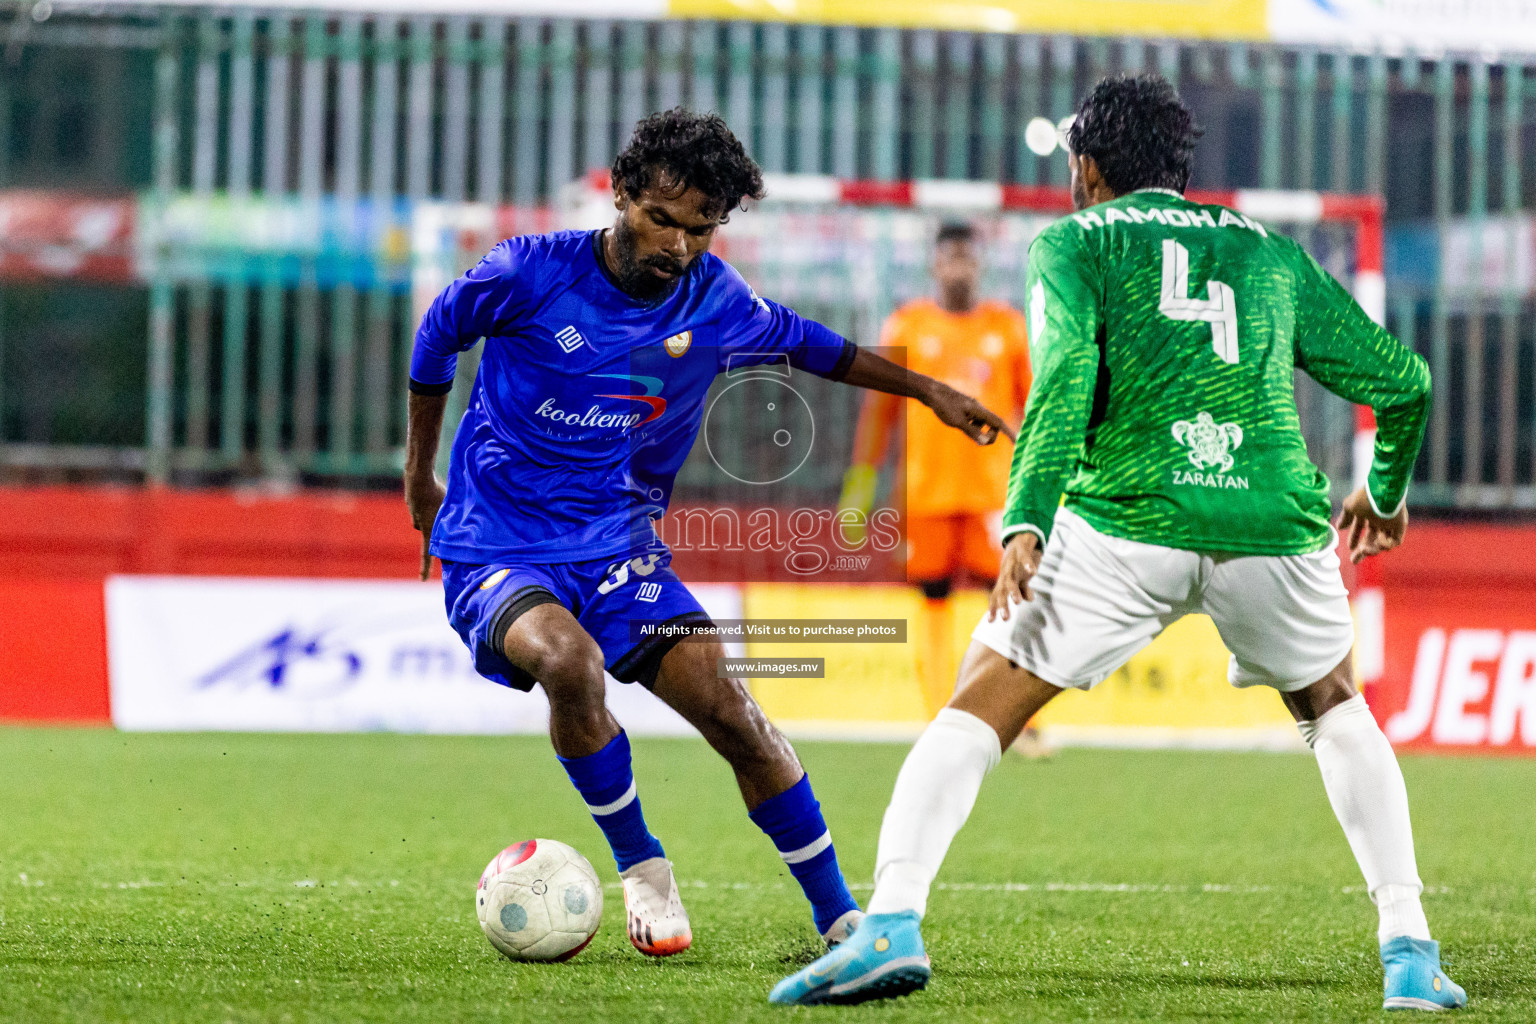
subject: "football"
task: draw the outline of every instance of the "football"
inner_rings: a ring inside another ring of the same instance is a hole
[[[481,926],[490,943],[509,959],[520,961],[564,961],[576,955],[589,943],[599,927],[603,906],[602,888],[592,866],[582,854],[566,844],[546,839],[534,839],[510,845],[495,856],[481,875],[476,894],[476,909]]]

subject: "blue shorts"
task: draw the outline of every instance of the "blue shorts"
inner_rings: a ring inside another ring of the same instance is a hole
[[[704,625],[712,621],[698,601],[671,569],[669,552],[613,562],[607,560],[550,564],[474,564],[442,560],[448,620],[472,653],[476,671],[490,680],[527,692],[537,680],[503,656],[503,641],[510,626],[521,614],[541,604],[555,603],[567,608],[602,650],[607,671],[621,682],[636,682],[652,687],[662,658],[679,640],[663,631],[661,636],[637,639],[638,622],[662,622]]]

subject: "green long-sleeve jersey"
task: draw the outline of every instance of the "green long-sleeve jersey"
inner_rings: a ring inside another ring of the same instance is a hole
[[[1026,529],[1048,542],[1054,513],[1062,502],[1103,533],[1181,549],[1274,555],[1314,552],[1329,543],[1328,479],[1307,457],[1293,392],[1294,370],[1299,367],[1342,398],[1374,408],[1379,430],[1367,489],[1378,512],[1390,516],[1403,503],[1428,416],[1430,387],[1427,365],[1364,314],[1345,289],[1293,241],[1224,206],[1196,204],[1169,190],[1141,190],[1065,217],[1044,230],[1031,245],[1026,285],[1034,381],[1015,449],[1004,516],[1004,538]]]

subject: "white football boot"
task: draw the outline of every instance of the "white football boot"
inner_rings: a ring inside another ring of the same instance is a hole
[[[848,939],[856,930],[865,917],[864,912],[854,909],[843,914],[821,935],[829,950],[836,948]]]
[[[621,873],[629,939],[636,949],[647,955],[660,957],[673,955],[689,948],[692,939],[690,922],[681,901],[670,861],[662,857],[654,857],[634,865]]]

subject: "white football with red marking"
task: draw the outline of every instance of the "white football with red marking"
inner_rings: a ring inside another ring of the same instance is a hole
[[[576,955],[590,942],[601,922],[603,900],[601,884],[588,860],[572,847],[554,840],[536,839],[513,844],[495,855],[482,874],[476,892],[476,909],[481,926],[492,946],[510,959],[522,961],[563,961]]]

